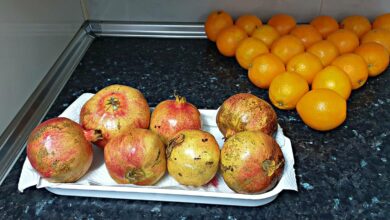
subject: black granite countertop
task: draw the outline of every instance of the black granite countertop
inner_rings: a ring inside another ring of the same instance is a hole
[[[390,69],[379,77],[370,79],[364,87],[353,92],[348,102],[348,117],[345,123],[335,130],[324,133],[312,130],[303,124],[295,111],[277,111],[280,123],[285,133],[292,141],[299,192],[284,191],[271,203],[257,208],[163,202],[105,199],[59,196],[42,189],[31,188],[20,194],[17,189],[18,180],[25,157],[24,152],[0,188],[0,219],[35,218],[48,219],[97,219],[106,218],[147,219],[153,217],[162,217],[168,219],[195,219],[199,218],[222,219],[273,219],[277,218],[286,219],[390,219],[390,168],[389,164],[390,148],[390,88]],[[175,90],[199,108],[216,109],[227,97],[240,92],[250,92],[268,101],[268,91],[256,88],[247,79],[246,71],[240,68],[234,58],[223,57],[217,52],[215,44],[206,40],[118,38],[99,38],[94,41],[63,90],[45,118],[56,117],[83,92],[95,92],[108,85],[118,83],[127,85],[137,88],[143,92],[150,105],[154,106],[161,101],[172,97]]]

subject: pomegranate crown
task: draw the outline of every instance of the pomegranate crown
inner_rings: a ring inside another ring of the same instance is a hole
[[[186,98],[182,96],[180,96],[176,94],[175,96],[176,102],[177,103],[182,104],[186,103]]]

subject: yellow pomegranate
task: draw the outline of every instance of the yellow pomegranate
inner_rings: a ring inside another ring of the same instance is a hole
[[[199,130],[182,130],[175,135],[170,141],[166,150],[168,172],[180,184],[192,186],[201,186],[207,184],[215,175],[218,169],[218,165],[220,156],[220,150],[218,144],[213,135],[207,132]]]

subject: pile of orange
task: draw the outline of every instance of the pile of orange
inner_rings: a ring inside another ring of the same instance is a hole
[[[230,15],[223,11],[211,12],[205,23],[205,31],[208,39],[216,43],[219,52],[225,56],[235,57],[241,67],[248,70],[248,78],[256,86],[263,89],[269,89],[269,97],[273,105],[278,108],[287,110],[296,109],[302,120],[311,128],[322,131],[334,129],[345,121],[347,109],[347,101],[352,91],[361,87],[365,84],[368,78],[377,76],[385,71],[389,65],[390,43],[390,13],[378,16],[372,23],[364,16],[349,16],[343,19],[340,23],[331,16],[319,16],[315,18],[308,24],[297,24],[295,19],[291,16],[286,14],[277,14],[272,16],[265,25],[257,16],[250,14],[242,15],[234,21]]]

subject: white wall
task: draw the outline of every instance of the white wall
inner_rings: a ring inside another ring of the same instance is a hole
[[[0,3],[0,134],[1,134],[34,90],[77,31],[84,20],[82,14],[79,0],[37,0],[33,1],[15,0],[1,0]]]
[[[96,20],[127,21],[172,21],[193,22],[204,21],[210,11],[220,9],[225,10],[236,17],[241,14],[246,13],[253,13],[257,15],[264,21],[274,14],[282,12],[291,14],[300,22],[306,22],[311,20],[315,15],[326,14],[334,16],[338,19],[342,19],[345,15],[358,14],[367,16],[371,19],[379,14],[390,11],[390,0],[198,0],[194,1],[186,0],[112,0],[108,1],[94,0],[83,0],[86,4],[89,14],[89,20]]]
[[[377,16],[381,14],[390,12],[390,0],[323,0],[323,5],[320,13],[333,16],[340,20],[346,16],[351,15],[362,15],[367,17],[372,20]]]

